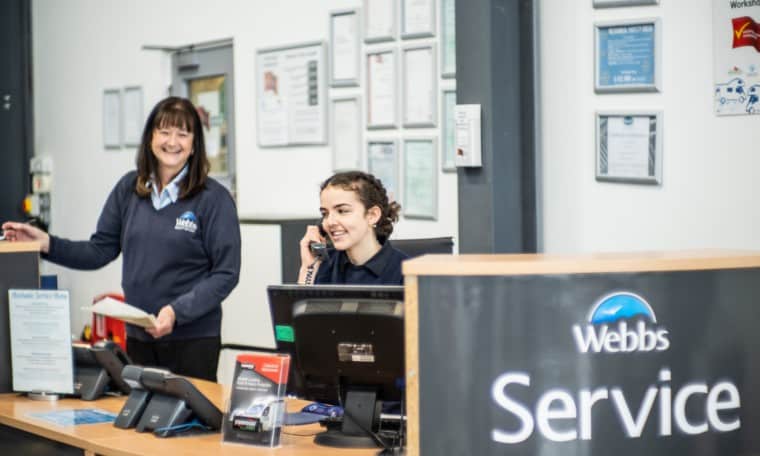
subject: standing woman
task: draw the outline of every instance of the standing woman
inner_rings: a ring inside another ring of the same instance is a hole
[[[320,198],[321,226],[309,226],[300,243],[301,261],[298,284],[374,284],[403,285],[401,262],[409,257],[392,246],[388,239],[398,218],[400,206],[397,202],[389,202],[386,190],[379,179],[368,173],[353,171],[334,174],[320,186]],[[326,260],[320,260],[310,249],[310,243],[326,243],[328,237],[335,250]]]
[[[158,102],[148,117],[137,156],[137,169],[122,177],[111,192],[100,215],[95,232],[88,241],[73,241],[50,235],[28,224],[5,222],[2,227],[8,239],[14,241],[36,241],[40,243],[43,258],[60,265],[76,269],[91,270],[104,266],[123,253],[122,285],[127,303],[157,316],[157,326],[146,330],[127,324],[127,352],[136,364],[164,367],[178,374],[215,381],[220,345],[221,303],[235,287],[239,279],[241,247],[239,223],[234,202],[226,188],[208,176],[209,168],[200,118],[194,106],[186,99],[170,97]]]

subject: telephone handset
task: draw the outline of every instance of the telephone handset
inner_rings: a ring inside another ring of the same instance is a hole
[[[319,230],[321,236],[326,239],[327,243],[314,242],[310,242],[309,246],[310,252],[314,255],[315,259],[322,261],[327,261],[329,257],[328,248],[331,247],[329,242],[329,238],[327,233],[324,229],[322,225],[323,219],[319,219],[316,224]]]
[[[327,250],[327,245],[323,243],[314,242],[310,242],[309,247],[310,251],[315,258],[315,260],[326,261],[329,257]]]
[[[311,285],[314,279],[315,268],[318,262],[325,262],[329,260],[329,255],[328,248],[333,247],[329,242],[329,238],[322,225],[323,219],[319,219],[316,223],[320,234],[326,241],[325,243],[313,241],[309,243],[309,249],[315,260],[309,265],[307,265],[307,269],[304,281],[305,285]]]
[[[95,343],[90,349],[98,363],[107,371],[111,380],[111,388],[119,391],[125,394],[129,394],[131,389],[128,383],[122,377],[122,371],[125,366],[132,364],[132,361],[119,345],[109,340],[102,340]]]

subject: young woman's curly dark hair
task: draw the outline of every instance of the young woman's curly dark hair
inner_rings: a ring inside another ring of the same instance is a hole
[[[380,180],[371,174],[359,171],[349,171],[335,174],[323,182],[320,187],[320,192],[329,186],[335,186],[347,191],[355,191],[366,210],[376,206],[381,209],[381,216],[374,229],[379,242],[384,243],[390,236],[393,231],[393,224],[398,221],[401,205],[394,201],[390,202],[385,188]]]

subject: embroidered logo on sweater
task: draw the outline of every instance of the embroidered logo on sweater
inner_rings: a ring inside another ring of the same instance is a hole
[[[187,231],[191,233],[196,233],[198,226],[197,219],[194,213],[190,211],[186,211],[181,216],[176,219],[175,230],[182,230]]]

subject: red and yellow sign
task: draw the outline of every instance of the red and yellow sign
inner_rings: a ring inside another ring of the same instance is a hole
[[[733,43],[732,47],[735,48],[746,46],[752,46],[760,53],[760,25],[755,22],[751,17],[745,16],[744,17],[734,18],[732,19],[733,31]]]

